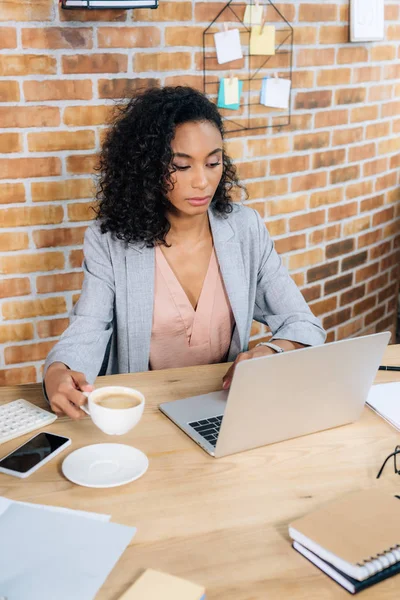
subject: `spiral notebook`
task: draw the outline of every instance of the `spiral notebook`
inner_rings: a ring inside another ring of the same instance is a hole
[[[400,497],[383,491],[375,490],[366,490],[353,493],[334,501],[323,507],[289,524],[289,535],[293,540],[356,581],[363,581],[400,562]]]

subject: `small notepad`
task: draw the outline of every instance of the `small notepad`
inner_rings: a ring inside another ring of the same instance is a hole
[[[390,424],[398,430],[400,430],[400,382],[392,382],[390,383],[373,385],[370,390],[366,401],[367,405]]]
[[[240,107],[240,99],[242,91],[243,85],[243,81],[238,81],[237,99],[235,103],[230,102],[231,98],[228,93],[228,99],[226,93],[225,82],[229,81],[229,79],[221,79],[219,88],[217,104],[218,107],[233,110],[238,110]],[[237,82],[237,78],[235,78]]]
[[[263,13],[263,5],[247,5],[245,11],[243,21],[244,25],[261,25]]]
[[[118,600],[205,600],[205,588],[183,579],[151,569],[147,569],[123,595]]]
[[[271,25],[254,25],[251,30],[250,41],[250,55],[275,55],[275,26]]]
[[[222,64],[243,58],[243,56],[240,39],[239,29],[236,28],[225,31],[216,33],[214,35],[218,63]]]
[[[260,103],[268,107],[284,109],[288,109],[290,96],[291,81],[286,79],[273,77],[271,78],[267,78],[263,79]]]

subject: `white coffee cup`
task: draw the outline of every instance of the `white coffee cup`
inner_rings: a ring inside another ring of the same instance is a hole
[[[81,407],[92,419],[93,423],[106,434],[113,435],[123,435],[133,428],[139,421],[143,413],[145,401],[144,395],[136,389],[120,386],[108,386],[95,389],[89,393],[84,393],[88,398],[87,404]],[[129,405],[129,399],[135,404],[126,408],[112,407],[113,399],[117,400],[123,396]],[[103,405],[98,403],[103,401]]]

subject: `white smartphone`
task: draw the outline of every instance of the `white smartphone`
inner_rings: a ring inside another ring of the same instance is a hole
[[[71,439],[66,437],[46,432],[40,432],[0,460],[0,472],[21,478],[26,478],[71,444]]]

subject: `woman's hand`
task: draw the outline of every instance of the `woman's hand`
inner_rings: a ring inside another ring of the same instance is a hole
[[[81,392],[90,392],[95,388],[87,382],[84,374],[79,372],[70,370],[62,363],[56,362],[51,364],[47,371],[44,382],[47,395],[49,399],[52,410],[58,415],[65,414],[73,419],[77,420],[86,415],[83,410],[79,407],[86,403],[87,397]]]
[[[233,376],[236,367],[239,362],[257,357],[264,356],[272,354],[276,354],[276,352],[270,348],[266,346],[256,346],[251,350],[239,354],[223,378],[223,390],[229,389]]]

